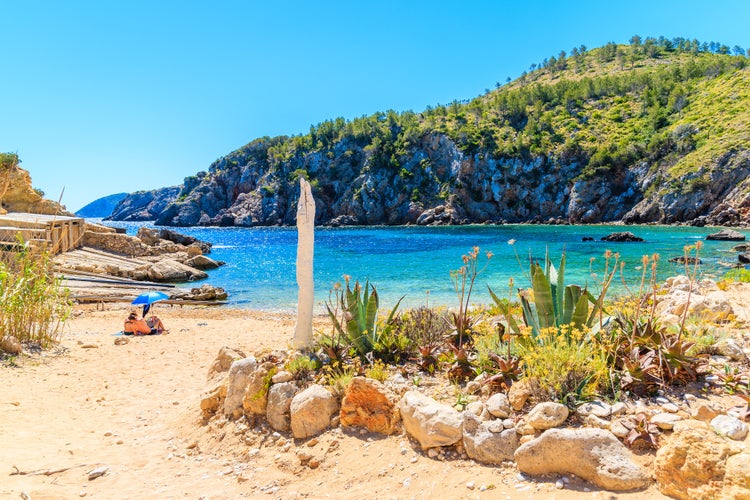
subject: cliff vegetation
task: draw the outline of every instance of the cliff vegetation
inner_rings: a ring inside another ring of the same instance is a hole
[[[125,198],[112,214],[114,219],[154,218],[163,225],[294,225],[299,176],[309,179],[318,206],[316,217],[318,224],[452,224],[474,222],[563,222],[588,223],[609,221],[746,225],[750,206],[750,70],[745,49],[687,39],[644,38],[633,36],[628,45],[609,44],[591,50],[582,45],[533,65],[517,80],[499,84],[474,99],[429,107],[421,112],[380,112],[350,120],[338,118],[320,122],[303,135],[258,138],[214,162],[207,171],[188,178],[169,198],[140,193]],[[144,210],[138,199],[160,200],[157,209]]]

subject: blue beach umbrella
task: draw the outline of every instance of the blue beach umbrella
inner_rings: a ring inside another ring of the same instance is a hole
[[[150,308],[151,304],[159,301],[166,300],[170,297],[166,294],[158,291],[149,291],[138,296],[132,301],[131,305],[144,305],[143,315],[144,317]]]

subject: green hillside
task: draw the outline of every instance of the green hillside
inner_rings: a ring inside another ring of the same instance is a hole
[[[474,99],[429,107],[421,112],[382,112],[349,120],[338,118],[321,122],[304,135],[259,138],[214,162],[206,173],[188,178],[179,195],[158,217],[159,223],[181,225],[262,225],[293,224],[297,177],[304,176],[311,180],[314,196],[322,202],[316,218],[323,224],[376,224],[557,221],[584,222],[614,221],[667,223],[699,220],[703,223],[739,224],[748,218],[750,175],[750,72],[744,49],[693,40],[633,37],[629,45],[610,44],[589,50],[581,46],[531,65],[529,72]],[[437,220],[425,213],[436,209],[446,214]]]

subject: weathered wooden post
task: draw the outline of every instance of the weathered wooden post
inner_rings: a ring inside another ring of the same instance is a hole
[[[296,349],[304,349],[310,347],[313,341],[312,328],[312,322],[314,298],[313,263],[314,235],[315,204],[310,185],[304,178],[300,177],[300,195],[297,212],[298,243],[296,265],[296,274],[298,286],[298,297],[297,320],[292,346]]]

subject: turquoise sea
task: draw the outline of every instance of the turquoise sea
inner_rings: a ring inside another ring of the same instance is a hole
[[[566,283],[576,283],[595,291],[604,272],[604,251],[617,252],[625,263],[625,283],[632,288],[637,288],[641,272],[641,256],[660,254],[659,279],[685,272],[682,265],[668,262],[669,258],[683,255],[683,248],[703,239],[717,228],[600,225],[588,226],[508,225],[497,226],[474,225],[444,227],[376,227],[316,228],[314,270],[316,307],[321,311],[333,285],[347,275],[362,282],[368,280],[375,285],[381,298],[381,307],[390,308],[403,295],[403,306],[412,307],[426,304],[456,306],[458,302],[449,273],[462,265],[462,257],[474,246],[480,247],[480,267],[484,267],[486,251],[491,251],[494,255],[476,281],[471,303],[491,303],[487,285],[500,295],[507,296],[509,278],[514,278],[516,288],[529,286],[527,278],[529,256],[541,260],[547,250],[557,265],[564,249],[567,257]],[[209,273],[208,283],[225,288],[232,306],[263,310],[294,311],[296,306],[297,292],[295,267],[297,236],[296,228],[197,228],[172,228],[213,244],[212,258],[225,261],[226,265]],[[704,261],[700,272],[703,277],[719,278],[737,259],[733,242],[705,241],[700,257]],[[644,243],[613,243],[598,241],[609,233],[626,230],[646,239]],[[151,224],[106,222],[127,229],[128,234],[135,234],[139,226]],[[626,289],[618,277],[613,286],[616,293],[624,293]],[[582,241],[582,237],[593,237],[595,241]]]

